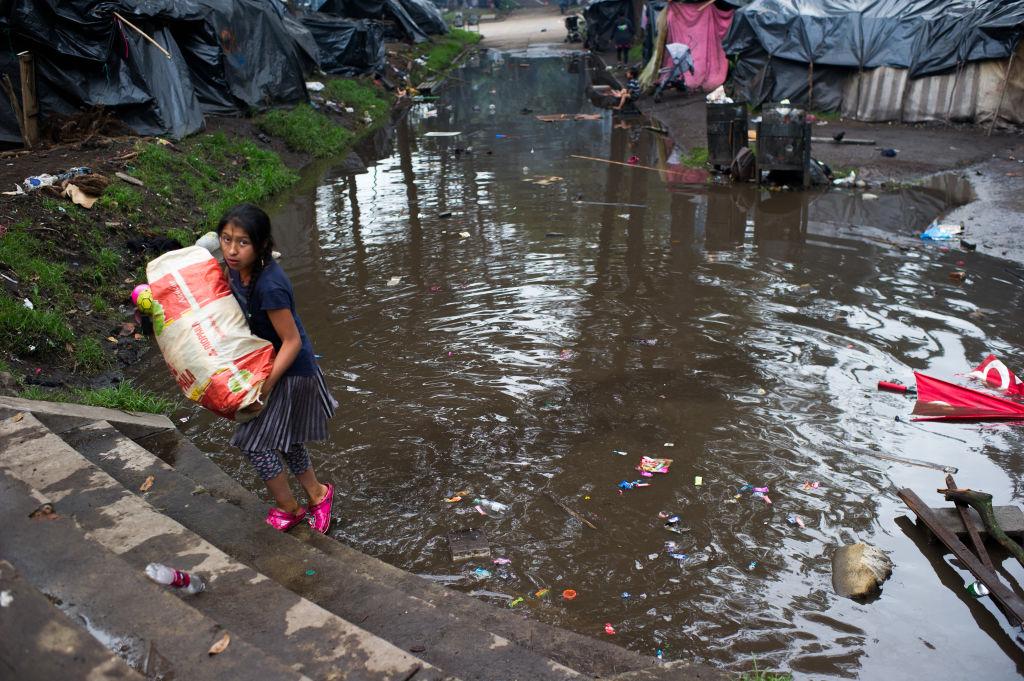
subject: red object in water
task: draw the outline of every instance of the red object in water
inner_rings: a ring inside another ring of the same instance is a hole
[[[611,623],[606,623],[604,626],[604,630],[606,634],[611,635],[615,635],[616,633],[615,629]]]
[[[633,165],[638,165],[640,161],[640,160],[639,156],[635,155],[631,155],[627,161],[628,164]]]
[[[994,354],[990,354],[983,361],[969,376],[986,382],[990,385],[1004,391],[1008,394],[1017,396],[1024,395],[1024,383],[1000,360],[996,358]]]
[[[911,390],[909,386],[898,383],[880,380],[877,386],[878,390],[900,393],[904,394]]]
[[[918,391],[917,401],[914,408],[915,421],[966,421],[989,420],[1024,420],[1024,405],[915,372]]]

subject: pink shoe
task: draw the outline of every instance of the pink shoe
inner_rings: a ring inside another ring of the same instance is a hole
[[[317,504],[312,504],[309,506],[310,518],[310,524],[313,529],[319,533],[326,534],[332,519],[331,513],[333,504],[334,488],[331,483],[327,483],[327,492],[323,499]]]
[[[305,518],[307,511],[306,507],[300,507],[298,511],[294,514],[290,514],[276,507],[269,509],[266,518],[266,523],[278,531],[284,532],[289,530]]]

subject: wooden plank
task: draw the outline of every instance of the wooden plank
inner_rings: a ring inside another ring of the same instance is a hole
[[[1010,615],[1020,621],[1024,621],[1024,600],[1001,581],[995,572],[986,568],[974,554],[946,527],[938,519],[932,511],[912,490],[906,488],[898,490],[897,494],[938,539],[961,561],[976,578],[988,587],[992,597],[1004,606]]]
[[[954,501],[955,506],[962,523],[965,525],[973,547],[976,553],[985,567],[993,571],[995,570],[987,551],[982,540],[978,529],[967,512],[971,508],[965,503]],[[958,488],[952,475],[947,474],[945,478],[948,489],[956,489]]]
[[[1010,537],[1019,540],[1024,540],[1024,512],[1018,506],[995,506],[994,510],[997,522]],[[931,510],[935,515],[939,522],[952,532],[961,537],[969,536],[968,531],[963,522],[957,509],[950,507],[931,507]],[[971,519],[973,525],[983,539],[987,538],[988,534],[980,517],[974,509],[967,508],[966,512]]]
[[[35,145],[39,140],[38,116],[39,112],[36,88],[34,60],[30,52],[26,51],[18,54],[20,68],[23,130],[24,142],[30,147]]]

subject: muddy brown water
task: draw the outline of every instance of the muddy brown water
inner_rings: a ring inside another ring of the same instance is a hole
[[[505,607],[500,594],[523,597],[522,614],[601,638],[610,622],[617,643],[652,656],[702,660],[727,668],[791,669],[799,678],[1013,678],[1023,670],[1022,640],[988,599],[974,600],[963,590],[970,574],[898,519],[909,514],[895,490],[911,486],[931,505],[940,505],[941,472],[875,458],[878,452],[960,467],[958,483],[994,493],[997,503],[1020,503],[1022,471],[1020,430],[1006,425],[907,424],[912,401],[874,389],[879,378],[912,381],[912,369],[952,379],[993,351],[1020,369],[1021,283],[1000,260],[919,241],[913,234],[970,195],[955,179],[870,197],[855,191],[776,192],[717,184],[676,162],[683,151],[636,119],[541,123],[526,113],[592,112],[583,93],[587,75],[563,58],[526,59],[491,52],[459,70],[440,100],[419,104],[398,123],[382,158],[363,175],[325,174],[272,211],[283,265],[294,283],[300,313],[341,407],[328,440],[312,447],[316,468],[340,490],[334,537],[413,573],[461,577],[449,585]],[[835,546],[860,539],[890,552],[896,566],[879,599],[862,604],[833,595],[829,557]],[[230,423],[185,409],[180,427],[234,477],[265,497],[255,472],[228,445]],[[464,527],[484,528],[501,566],[483,561],[452,565],[445,534]],[[619,481],[637,479],[640,455],[673,458],[670,472],[620,494]],[[505,515],[480,516],[469,502],[444,502],[463,488],[511,506]],[[173,396],[173,386],[153,354],[141,380]],[[587,529],[551,503],[548,491],[588,516],[600,529]],[[627,162],[632,155],[651,170],[570,158],[572,154]],[[772,504],[736,491],[746,483],[769,487]],[[658,512],[679,514],[681,534],[668,532]],[[1009,558],[1003,571],[1019,581],[1024,571]],[[959,266],[969,274],[961,286],[948,278]],[[457,137],[428,137],[430,131],[460,131]],[[806,527],[787,525],[788,514],[799,514]],[[558,596],[565,588],[578,591],[571,603]],[[672,540],[683,560],[666,555]]]

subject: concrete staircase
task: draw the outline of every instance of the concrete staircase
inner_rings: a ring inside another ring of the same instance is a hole
[[[266,506],[219,469],[163,417],[0,396],[0,562],[0,587],[12,596],[0,612],[0,678],[169,679],[328,679],[428,681],[438,679],[552,681],[575,679],[728,679],[715,669],[677,663],[654,666],[653,660],[615,646],[525,618],[518,612],[493,607],[400,570],[301,526],[284,535],[263,524]],[[186,596],[147,580],[143,569],[148,562],[162,562],[203,575],[209,585],[204,593]],[[226,651],[212,656],[206,651],[227,632],[231,639]],[[35,513],[45,502],[53,505],[54,514]],[[145,493],[139,489],[150,475],[154,481]]]

